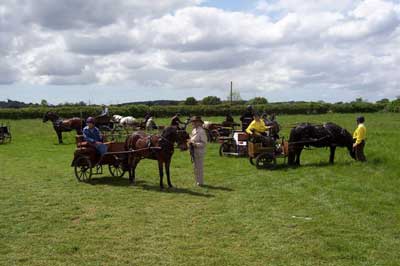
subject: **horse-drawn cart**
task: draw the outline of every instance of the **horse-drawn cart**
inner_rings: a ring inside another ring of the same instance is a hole
[[[276,166],[278,158],[283,158],[285,163],[288,155],[289,143],[283,139],[281,143],[277,143],[272,137],[265,137],[266,141],[257,142],[249,141],[248,144],[248,154],[250,163],[254,165],[259,169],[274,169]]]
[[[10,126],[7,124],[0,123],[0,144],[4,143],[11,142],[12,138],[11,132],[10,130]]]
[[[219,137],[219,142],[221,143],[219,151],[220,156],[247,156],[247,147],[248,137],[247,133],[240,131],[232,131],[231,135],[226,137]]]
[[[122,177],[125,173],[124,162],[126,166],[129,155],[142,154],[145,150],[154,149],[160,149],[156,147],[151,147],[138,150],[125,150],[125,142],[110,142],[106,143],[107,147],[107,152],[102,156],[98,155],[95,147],[89,143],[82,141],[82,136],[77,136],[77,147],[74,153],[74,157],[71,165],[74,169],[75,175],[79,182],[86,182],[91,180],[92,175],[99,175],[103,174],[103,166],[107,166],[108,169],[111,176],[116,177]]]

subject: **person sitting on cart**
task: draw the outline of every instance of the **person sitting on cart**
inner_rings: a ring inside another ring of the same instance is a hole
[[[101,112],[100,116],[109,116],[109,110],[107,106],[103,104],[102,107],[102,114]]]
[[[248,133],[250,137],[250,140],[254,142],[261,142],[263,143],[267,141],[269,133],[269,129],[270,127],[266,125],[263,119],[262,120],[260,116],[258,113],[254,113],[254,119],[246,129],[246,133]]]
[[[241,123],[242,121],[242,131],[246,131],[246,130],[251,122],[252,122],[254,113],[254,109],[253,109],[252,105],[248,105],[245,112],[240,118]]]
[[[175,127],[179,129],[180,129],[180,126],[181,124],[184,125],[186,124],[180,120],[180,113],[176,113],[175,116],[173,116],[171,120],[171,124],[170,125]]]
[[[225,127],[232,127],[237,124],[234,122],[234,118],[232,117],[231,113],[227,113],[227,114],[224,121],[222,122],[222,126]]]
[[[97,152],[100,156],[103,156],[107,151],[107,146],[103,143],[103,139],[101,135],[100,130],[96,127],[95,126],[95,121],[93,117],[89,117],[86,121],[87,125],[88,126],[84,127],[83,132],[84,140],[86,141],[95,147]]]

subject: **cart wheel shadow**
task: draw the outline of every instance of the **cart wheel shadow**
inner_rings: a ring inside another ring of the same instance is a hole
[[[114,177],[101,177],[97,178],[93,178],[88,184],[96,186],[101,185],[106,185],[120,187],[134,187],[149,191],[154,191],[164,193],[189,194],[188,195],[203,197],[210,198],[214,197],[214,195],[191,190],[186,188],[174,187],[170,188],[166,187],[162,190],[158,184],[150,184],[143,180],[136,180],[135,185],[130,185],[128,179],[124,178]],[[216,189],[226,189],[227,191],[231,191],[229,189],[225,188],[216,187]]]

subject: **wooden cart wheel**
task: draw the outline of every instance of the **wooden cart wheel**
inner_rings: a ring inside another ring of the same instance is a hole
[[[226,155],[225,153],[235,152],[236,151],[236,147],[235,143],[223,143],[220,145],[219,154],[222,157]]]
[[[110,174],[113,176],[111,177],[124,177],[122,176],[126,173],[125,172],[123,169],[121,164],[116,165],[118,166],[111,164],[108,165],[108,166]]]
[[[74,169],[76,178],[81,182],[87,182],[91,180],[92,172],[92,164],[89,158],[84,156],[79,156],[75,161]]]
[[[275,156],[271,153],[262,153],[256,157],[256,167],[259,169],[274,169],[276,166],[276,160]]]

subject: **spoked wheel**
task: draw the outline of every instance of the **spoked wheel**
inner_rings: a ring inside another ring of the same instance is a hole
[[[221,157],[226,155],[226,153],[228,153],[235,152],[236,150],[236,145],[233,143],[222,143],[219,150],[219,154]]]
[[[121,164],[116,165],[118,166],[111,164],[109,164],[108,169],[109,167],[109,171],[112,177],[122,177],[125,173],[125,171],[123,169]]]
[[[256,159],[256,167],[259,169],[274,169],[276,166],[276,159],[273,154],[269,153],[263,153],[259,155],[258,155]]]
[[[90,159],[87,157],[81,156],[76,159],[74,167],[75,175],[79,182],[87,182],[91,180],[92,172],[92,165]]]

